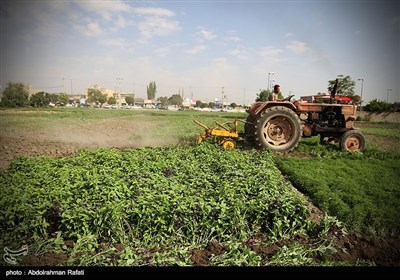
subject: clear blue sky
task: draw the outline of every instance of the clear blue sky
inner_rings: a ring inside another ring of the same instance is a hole
[[[9,81],[29,84],[32,89],[52,92],[83,93],[87,87],[97,84],[102,87],[134,93],[139,97],[146,98],[146,87],[150,81],[155,81],[157,86],[157,97],[177,94],[181,88],[185,97],[207,101],[221,98],[222,86],[228,102],[244,103],[253,102],[260,89],[266,89],[269,75],[270,82],[280,84],[284,97],[291,93],[296,97],[327,92],[328,80],[333,80],[339,75],[348,75],[357,82],[355,90],[357,95],[361,93],[361,81],[357,80],[363,77],[363,98],[365,102],[375,99],[386,100],[389,92],[389,102],[400,101],[400,5],[397,1],[180,1],[8,1],[2,0],[0,6],[1,25],[0,78],[1,91]]]

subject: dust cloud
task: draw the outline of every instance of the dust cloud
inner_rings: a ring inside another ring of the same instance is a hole
[[[113,148],[128,148],[151,147],[156,147],[176,144],[179,141],[168,134],[161,134],[163,124],[160,122],[117,120],[106,120],[106,121],[84,124],[86,125],[72,126],[64,128],[55,128],[47,129],[46,138],[53,142],[65,143],[69,145],[73,145],[77,147],[86,147],[95,148],[100,147]]]
[[[178,144],[179,140],[172,131],[166,131],[166,123],[162,121],[155,121],[116,119],[106,120],[88,122],[82,124],[54,127],[14,129],[9,131],[3,130],[0,135],[0,168],[8,167],[11,160],[19,156],[63,156],[74,155],[79,148],[115,148],[122,149],[146,147],[157,147],[168,146]]]

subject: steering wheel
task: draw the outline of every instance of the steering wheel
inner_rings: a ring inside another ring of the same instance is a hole
[[[282,100],[285,101],[290,101],[291,99],[294,95],[291,95],[289,96]]]

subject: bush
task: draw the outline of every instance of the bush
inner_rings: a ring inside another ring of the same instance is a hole
[[[382,113],[383,112],[393,112],[400,111],[400,103],[398,102],[393,103],[393,104],[385,102],[380,100],[375,99],[371,101],[364,107],[364,109],[365,111]]]

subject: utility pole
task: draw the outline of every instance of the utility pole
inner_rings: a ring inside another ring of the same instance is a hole
[[[133,106],[135,106],[135,83],[133,83]]]
[[[389,92],[392,91],[392,88],[388,88],[387,91],[387,103],[389,103]]]
[[[273,75],[276,73],[274,72],[269,72],[268,75],[268,90],[269,92],[271,87],[270,84],[270,77],[271,73]]]
[[[273,78],[271,81],[271,91],[274,86],[276,82],[275,78],[274,80]]]
[[[118,80],[118,85],[117,100],[117,106],[119,110],[121,103],[121,80],[122,82],[123,78],[116,78],[117,82]]]
[[[224,93],[224,87],[222,87],[221,98],[221,109],[223,109],[223,105]]]
[[[67,104],[69,104],[71,99],[74,100],[73,95],[72,78],[71,80],[70,78],[70,95],[68,99]],[[76,102],[74,101],[73,101],[74,103]]]

